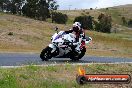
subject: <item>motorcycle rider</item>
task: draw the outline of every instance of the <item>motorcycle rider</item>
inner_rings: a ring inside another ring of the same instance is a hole
[[[73,25],[72,29],[68,30],[70,31],[65,31],[66,34],[71,33],[75,34],[76,36],[76,42],[73,43],[73,44],[75,47],[76,45],[75,50],[77,53],[81,53],[80,48],[81,46],[82,48],[85,44],[85,34],[84,30],[81,26],[80,22],[75,22]]]

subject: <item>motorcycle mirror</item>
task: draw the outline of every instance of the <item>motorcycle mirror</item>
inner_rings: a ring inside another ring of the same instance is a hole
[[[58,29],[59,29],[56,25],[55,30],[55,32],[56,30],[58,35]]]
[[[84,43],[89,44],[90,42],[91,40],[92,42],[92,38],[87,36],[84,38],[86,38],[86,42]]]

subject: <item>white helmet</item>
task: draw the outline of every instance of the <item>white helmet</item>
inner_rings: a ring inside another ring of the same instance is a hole
[[[77,28],[81,29],[81,25],[80,22],[75,22],[73,25],[73,27],[79,27]]]
[[[81,30],[81,26],[80,22],[75,22],[73,25],[72,31],[73,30],[75,32],[79,32],[77,31]]]

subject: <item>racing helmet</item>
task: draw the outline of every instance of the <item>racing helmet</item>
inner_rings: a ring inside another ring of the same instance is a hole
[[[81,26],[80,22],[75,22],[73,25],[73,31],[78,32],[81,28]]]

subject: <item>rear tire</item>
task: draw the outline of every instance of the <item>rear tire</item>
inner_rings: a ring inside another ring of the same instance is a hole
[[[45,49],[43,49],[40,55],[40,57],[42,60],[43,61],[47,61],[52,58],[52,56],[51,52],[52,48],[51,49],[48,45]]]
[[[83,47],[80,54],[78,56],[78,53],[74,51],[71,53],[70,58],[72,61],[79,61],[79,59],[80,59],[85,55],[86,49],[87,48]]]
[[[78,58],[80,59],[85,55],[86,49],[84,46],[81,51],[81,53]]]

